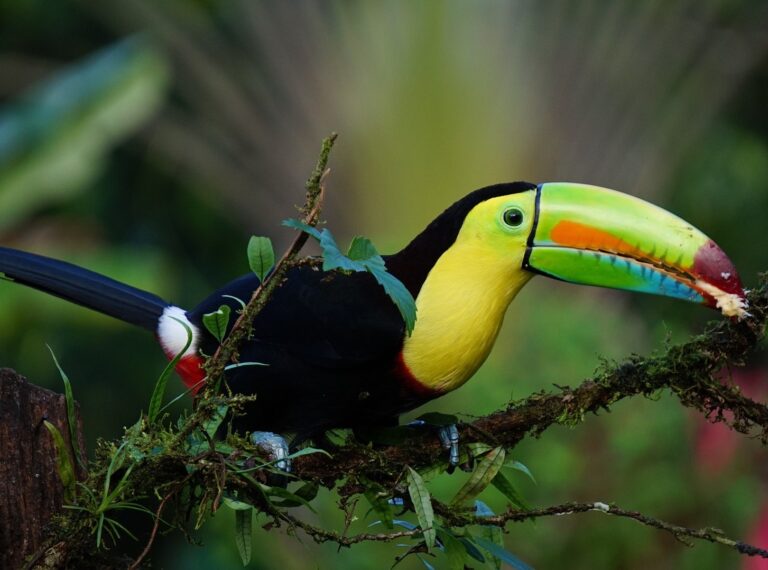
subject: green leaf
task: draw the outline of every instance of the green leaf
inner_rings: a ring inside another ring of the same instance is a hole
[[[318,448],[311,447],[307,446],[290,454],[285,458],[290,459],[294,459],[305,456],[315,454],[322,454],[328,457],[328,458],[332,458],[332,456],[328,451]]]
[[[244,566],[250,564],[252,552],[252,519],[253,509],[235,510],[235,538],[238,551]]]
[[[322,251],[324,271],[339,270],[345,272],[359,272],[368,271],[384,289],[399,311],[404,320],[407,334],[411,334],[414,328],[416,320],[416,306],[414,298],[405,286],[394,276],[387,272],[384,260],[369,239],[357,236],[352,243],[346,255],[342,253],[332,234],[327,228],[322,231],[294,219],[284,220],[283,225],[306,232],[319,241]]]
[[[67,449],[67,446],[60,432],[57,427],[47,420],[44,420],[44,425],[52,436],[57,458],[56,468],[64,488],[64,497],[66,501],[73,502],[75,497],[75,492],[76,478],[73,464]]]
[[[382,287],[395,304],[404,320],[407,334],[412,334],[415,326],[417,316],[415,300],[404,284],[391,274],[384,270],[371,270],[372,275]]]
[[[159,416],[168,379],[183,356],[191,345],[193,338],[193,334],[191,328],[183,321],[174,317],[170,317],[183,326],[187,334],[187,342],[180,352],[168,363],[159,377],[155,385],[150,401],[147,414],[147,420],[149,425],[153,424]]]
[[[503,470],[497,473],[492,482],[493,486],[497,489],[517,508],[524,510],[530,510],[530,507],[516,489]]]
[[[448,567],[452,570],[463,570],[465,566],[467,552],[462,543],[446,527],[438,526],[437,531],[437,535],[444,548],[444,552],[448,563]]]
[[[325,436],[332,445],[339,446],[343,446],[347,444],[350,439],[352,435],[352,429],[344,429],[338,428],[336,429],[328,430],[325,434]]]
[[[516,570],[533,570],[530,566],[526,564],[502,547],[483,537],[475,537],[474,542],[492,555],[502,560]]]
[[[241,299],[237,297],[232,295],[227,295],[225,294],[220,296],[223,298],[228,298],[238,303],[243,311],[246,307],[246,303]]]
[[[466,444],[466,447],[473,457],[477,458],[481,455],[485,454],[491,450],[492,446],[484,443],[476,442]]]
[[[262,483],[259,488],[269,497],[276,497],[284,500],[280,503],[274,502],[273,505],[280,507],[293,507],[304,506],[308,508],[313,512],[317,512],[308,500],[282,487],[274,486],[270,486]]]
[[[474,543],[470,534],[467,538],[467,536],[458,537],[458,538],[464,547],[468,555],[476,560],[481,563],[485,563],[486,559],[484,555]]]
[[[429,482],[435,478],[448,470],[449,464],[447,460],[440,462],[419,470],[420,475],[425,482]]]
[[[293,493],[298,497],[306,501],[311,501],[315,499],[319,490],[318,484],[313,482],[307,482],[298,489]]]
[[[243,367],[252,366],[270,366],[266,363],[256,362],[238,362],[234,363],[225,366],[224,370],[227,371]]]
[[[394,514],[392,506],[389,502],[390,495],[386,492],[382,486],[374,482],[367,480],[362,480],[365,486],[364,495],[369,504],[384,525],[389,529],[394,528]]]
[[[520,462],[509,458],[505,464],[505,468],[513,469],[519,471],[523,473],[536,485],[536,480],[527,466]]]
[[[316,228],[300,221],[296,219],[287,219],[282,222],[283,226],[302,231],[308,234],[313,237],[319,241],[321,232]]]
[[[275,262],[275,256],[273,246],[269,237],[252,236],[249,241],[247,248],[247,254],[250,270],[263,282],[266,276],[273,267]]]
[[[505,452],[502,447],[498,447],[487,453],[476,467],[470,477],[455,495],[452,501],[452,505],[459,505],[469,500],[473,499],[485,489],[497,475],[504,463],[505,456]]]
[[[81,454],[80,448],[78,444],[77,431],[77,419],[75,407],[75,402],[71,383],[68,377],[60,365],[51,347],[46,345],[58,370],[64,385],[68,427],[70,438],[71,446],[74,452],[75,458],[78,464],[81,468],[85,468],[85,464]]]
[[[429,492],[419,473],[407,466],[407,471],[408,491],[416,513],[418,521],[424,537],[427,550],[431,552],[435,544],[436,534],[434,513]]]
[[[254,507],[250,504],[227,496],[222,496],[222,504],[231,509],[236,511],[241,510],[250,510]]]
[[[211,416],[211,417],[204,422],[201,427],[207,433],[210,438],[215,438],[218,430],[221,424],[227,416],[229,405],[223,404],[216,407]]]
[[[363,261],[379,255],[377,250],[369,239],[361,236],[355,236],[353,239],[347,252],[347,257],[354,261]]]
[[[207,330],[221,343],[226,335],[230,318],[231,308],[227,305],[221,305],[217,311],[205,314],[202,318],[203,323]]]
[[[484,537],[503,549],[504,545],[503,533],[501,528],[495,525],[482,525],[481,530]],[[479,517],[494,516],[494,512],[482,501],[476,499],[475,504],[476,509],[474,513]],[[491,562],[496,570],[500,570],[501,566],[501,559],[495,556],[491,555]],[[476,542],[474,536],[470,531],[466,531],[467,536]]]

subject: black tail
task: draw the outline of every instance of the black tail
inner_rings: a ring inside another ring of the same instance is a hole
[[[40,290],[154,332],[157,328],[158,320],[169,303],[157,296],[122,283],[72,264],[17,250],[0,247],[0,274],[14,281]]]

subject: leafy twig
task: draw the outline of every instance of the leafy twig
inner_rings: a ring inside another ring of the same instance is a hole
[[[654,518],[639,512],[625,509],[601,502],[581,503],[571,502],[544,508],[526,510],[510,509],[498,515],[490,516],[481,516],[457,514],[447,507],[435,501],[435,506],[445,520],[453,526],[488,525],[502,527],[511,522],[520,522],[544,517],[561,516],[595,511],[618,517],[632,519],[644,525],[670,533],[678,540],[690,546],[689,538],[724,545],[746,555],[768,558],[768,550],[763,549],[728,537],[720,529],[710,528],[692,529]],[[350,537],[312,525],[292,515],[281,513],[281,518],[293,527],[301,529],[317,543],[333,542],[346,547],[362,542],[385,542],[401,538],[416,537],[422,534],[422,529],[417,529],[387,533],[361,533]]]
[[[510,522],[518,522],[551,516],[560,516],[595,511],[614,516],[632,519],[646,526],[662,530],[671,534],[677,539],[690,546],[692,544],[686,539],[695,539],[723,545],[735,549],[742,554],[768,558],[768,550],[763,549],[728,537],[719,529],[713,528],[692,529],[657,519],[636,511],[623,509],[611,504],[600,502],[582,503],[570,502],[550,507],[528,510],[510,509],[498,515],[490,516],[457,515],[447,508],[436,506],[442,516],[452,523],[460,526],[475,525],[491,525],[503,527]]]
[[[299,233],[275,266],[273,271],[256,289],[227,336],[204,366],[208,380],[207,387],[212,386],[223,373],[226,366],[237,358],[238,348],[243,339],[249,334],[253,320],[261,312],[274,291],[282,282],[308,237],[306,233]],[[329,154],[338,136],[334,133],[323,141],[320,155],[313,171],[306,184],[307,191],[305,204],[301,209],[304,224],[315,226],[319,219],[324,193],[323,181],[328,172],[327,166]]]

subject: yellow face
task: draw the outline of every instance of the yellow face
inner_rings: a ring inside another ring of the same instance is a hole
[[[515,271],[520,269],[534,221],[536,193],[534,189],[525,192],[489,199],[475,206],[467,215],[453,247],[486,250],[496,258],[495,264],[508,265],[510,270]],[[468,270],[475,264],[468,259]]]
[[[533,274],[521,269],[528,238],[533,226],[535,211],[535,190],[486,200],[474,207],[466,217],[454,244],[440,257],[423,284],[416,300],[417,322],[412,335],[405,340],[402,359],[412,374],[423,385],[439,393],[455,389],[468,380],[485,360],[495,341],[508,305]]]

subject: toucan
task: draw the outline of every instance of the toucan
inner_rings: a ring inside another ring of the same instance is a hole
[[[450,206],[399,252],[384,257],[387,271],[402,282],[416,300],[417,320],[409,335],[400,312],[376,280],[368,273],[324,272],[318,264],[295,265],[253,323],[253,333],[240,348],[240,361],[261,364],[231,368],[225,378],[232,392],[257,396],[234,421],[239,431],[272,434],[294,433],[298,441],[317,436],[329,429],[386,426],[396,422],[399,415],[462,386],[478,369],[491,351],[509,306],[523,286],[536,274],[567,282],[664,295],[710,306],[735,319],[746,315],[747,303],[735,266],[716,243],[682,219],[637,197],[585,184],[512,182],[493,185],[472,192]],[[157,296],[68,263],[12,249],[0,248],[0,270],[7,279],[41,290],[154,332],[168,359],[183,351],[192,330],[192,341],[177,366],[178,374],[193,392],[203,384],[202,355],[212,355],[219,342],[202,326],[202,316],[228,304],[236,312],[260,283],[252,272],[225,285],[188,311]],[[286,454],[280,437],[272,447],[278,457]],[[458,457],[454,431],[450,442],[452,462]]]

